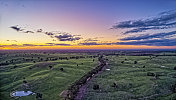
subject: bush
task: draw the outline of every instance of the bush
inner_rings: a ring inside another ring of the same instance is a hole
[[[176,70],[176,67],[174,67],[174,70]]]
[[[155,76],[155,73],[149,72],[148,71],[147,76]]]
[[[62,71],[64,71],[64,69],[62,68],[59,69]]]
[[[137,64],[137,61],[134,61],[134,64]]]
[[[94,84],[93,87],[94,90],[98,90],[99,89],[99,85],[98,84]]]

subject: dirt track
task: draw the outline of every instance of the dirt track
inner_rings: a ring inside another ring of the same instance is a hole
[[[83,97],[86,92],[87,88],[88,85],[90,81],[94,79],[97,75],[101,73],[106,69],[108,64],[106,62],[106,65],[102,67],[102,71],[101,69],[97,74],[95,74],[89,79],[88,79],[86,83],[80,87],[78,92],[74,100],[82,100]],[[99,62],[99,65],[101,65],[101,62]]]

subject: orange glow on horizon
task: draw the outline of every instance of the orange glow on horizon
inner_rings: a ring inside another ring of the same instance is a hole
[[[57,49],[175,49],[176,47],[176,46],[170,46],[172,47],[166,46],[143,46],[127,45],[92,45],[90,46],[41,46],[43,47],[37,46],[28,46],[20,47],[16,46],[12,47],[13,46],[0,47],[0,50],[37,50],[44,49],[48,50]]]

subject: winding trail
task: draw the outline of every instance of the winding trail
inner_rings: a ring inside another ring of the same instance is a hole
[[[101,74],[107,68],[108,64],[107,62],[105,62],[106,64],[102,68],[100,71],[98,71],[98,73],[95,74],[93,74],[93,76],[91,78],[87,79],[86,83],[79,88],[79,91],[77,92],[77,94],[74,100],[82,100],[83,97],[86,92],[88,85],[92,79],[93,80],[97,75]],[[99,65],[98,66],[100,66],[102,63],[101,61],[99,61]],[[106,61],[103,59],[104,61]],[[104,63],[104,62],[103,62]]]
[[[98,65],[93,69],[88,72],[88,73],[83,76],[78,80],[73,83],[68,89],[63,91],[60,95],[62,97],[66,100],[81,100],[86,91],[86,89],[91,79],[95,78],[95,76],[99,74],[107,67],[107,63],[106,60],[108,59],[104,59],[103,56],[104,55],[100,55],[98,58],[99,64],[100,65]]]

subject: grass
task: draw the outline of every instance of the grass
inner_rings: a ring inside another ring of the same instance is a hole
[[[121,100],[136,99],[140,99],[144,98],[160,100],[175,100],[176,98],[176,94],[171,91],[171,86],[175,84],[176,82],[176,78],[171,77],[176,74],[176,70],[173,70],[176,65],[176,57],[174,56],[161,56],[155,57],[151,59],[150,58],[149,56],[106,56],[109,60],[108,65],[109,70],[105,70],[101,73],[91,80],[87,87],[87,91],[84,96],[82,100]],[[159,74],[159,79],[155,79],[155,78],[151,76],[147,76],[147,72],[153,72]],[[92,89],[94,84],[98,84],[101,88],[97,90]],[[117,87],[112,87],[113,83],[117,83]],[[137,61],[137,64],[134,64],[134,61]],[[124,63],[120,62],[124,61]],[[145,68],[142,67],[145,66]]]
[[[108,55],[111,51],[105,52],[100,52],[106,54],[105,58],[109,59],[107,68],[111,70],[104,70],[89,81],[87,86],[87,90],[82,100],[122,100],[137,99],[172,100],[176,100],[176,89],[173,93],[173,87],[176,83],[176,70],[173,68],[176,67],[176,56],[169,56],[175,54],[172,52],[162,52],[158,53],[154,52],[153,54],[162,55],[160,56],[129,56],[130,52],[136,54],[138,53],[130,51],[123,55]],[[0,99],[5,100],[14,100],[15,98],[10,97],[10,93],[15,90],[19,91],[28,90],[35,92],[43,93],[43,100],[61,100],[60,93],[65,90],[73,83],[78,80],[84,75],[92,69],[96,67],[98,64],[97,58],[92,58],[90,56],[99,54],[97,53],[92,54],[88,53],[44,53],[34,52],[30,53],[24,52],[19,53],[15,52],[16,53],[0,53],[0,64],[5,64],[0,66]],[[30,96],[20,97],[19,100],[35,100],[35,95],[28,95]],[[149,72],[159,75],[159,79],[153,76],[147,76],[148,71]],[[23,81],[26,80],[29,87],[29,89],[25,89]],[[96,90],[93,89],[94,84],[98,84],[100,88]],[[112,51],[113,54],[118,53],[126,53],[124,52],[116,52]],[[76,57],[79,59],[69,59],[72,57]],[[114,82],[118,86],[113,87]],[[60,68],[65,69],[61,72]],[[50,70],[49,66],[53,66]],[[138,63],[134,64],[135,60]],[[167,56],[161,56],[163,55],[169,55]],[[93,59],[95,60],[93,63]]]
[[[3,63],[7,61],[10,62],[13,58],[13,63],[11,63],[7,65],[0,66],[0,85],[1,83],[0,91],[1,95],[0,96],[2,100],[14,100],[14,98],[10,97],[10,93],[15,90],[20,91],[25,90],[24,86],[23,85],[23,81],[26,80],[30,88],[29,90],[34,92],[38,92],[43,94],[43,99],[46,100],[58,100],[62,99],[59,95],[62,91],[67,89],[70,85],[81,77],[86,73],[97,65],[98,65],[98,62],[96,58],[94,58],[95,60],[93,63],[93,58],[89,58],[86,56],[90,56],[92,55],[82,54],[53,54],[33,53],[20,53],[18,54],[7,54],[2,56],[0,60],[0,63]],[[60,57],[71,57],[74,56],[83,56],[87,58],[73,59],[65,60],[67,59],[60,60],[60,59],[52,61],[44,61],[46,59],[49,57],[57,58]],[[18,98],[21,100],[35,100],[35,95],[30,95],[28,96]],[[50,65],[54,67],[51,69],[47,66],[51,66]],[[64,68],[64,71],[61,71],[60,68]],[[38,59],[42,58],[43,62]],[[31,60],[25,60],[27,59],[33,59]],[[14,66],[18,66],[15,69]],[[36,61],[35,63],[32,61]],[[28,68],[33,68],[31,69]]]

